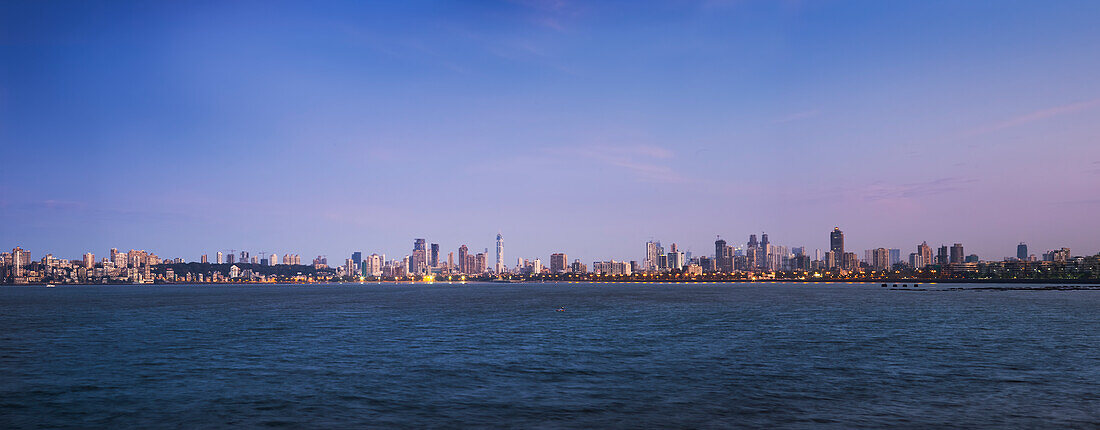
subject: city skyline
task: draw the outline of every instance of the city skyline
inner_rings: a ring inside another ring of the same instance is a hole
[[[939,254],[932,256],[932,247],[925,240],[908,251],[903,247],[896,248],[881,246],[863,249],[863,253],[845,245],[846,235],[837,225],[828,234],[828,247],[823,249],[804,245],[796,246],[789,244],[776,246],[776,252],[784,257],[806,256],[823,267],[843,267],[863,263],[883,270],[899,262],[917,268],[932,264],[986,261],[1036,260],[1049,254],[1063,252],[1068,258],[1070,247],[1030,248],[1034,252],[1028,253],[1029,245],[1025,242],[1018,242],[1014,247],[1015,255],[998,256],[992,255],[981,256],[957,242],[948,246],[946,242],[939,245]],[[761,257],[753,254],[753,249],[761,249],[764,255],[771,255],[774,244],[769,239],[769,234],[762,232],[759,241],[756,233],[750,233],[745,242],[728,241],[720,235],[715,236],[712,253],[697,253],[673,241],[667,253],[659,240],[646,240],[640,258],[603,256],[573,259],[577,261],[618,261],[636,263],[637,270],[650,271],[673,266],[659,263],[659,257],[678,254],[680,265],[698,264],[698,257],[710,258],[716,262],[711,270],[734,271],[732,263],[723,266],[722,259],[731,259],[735,256],[749,258],[749,267],[771,267],[773,271],[782,270],[771,266],[775,262],[762,262]],[[414,273],[427,272],[426,268],[440,268],[446,263],[466,269],[466,256],[483,258],[484,271],[495,273],[521,268],[526,260],[539,260],[547,255],[519,256],[517,266],[507,266],[503,250],[504,236],[498,231],[493,252],[493,264],[489,265],[490,249],[470,252],[468,244],[464,243],[450,251],[447,260],[442,259],[441,246],[424,238],[414,238],[411,251],[391,253],[385,250],[363,248],[343,254],[358,267],[364,260],[364,251],[380,257],[382,265],[404,259],[406,267]],[[280,259],[279,252],[259,251],[253,256],[250,250],[223,249],[210,253],[204,252],[195,259],[179,256],[162,255],[165,260],[207,263],[211,254],[216,264],[250,263],[266,265],[289,264],[301,264],[300,253],[288,252]],[[86,251],[77,258],[69,258],[46,251],[46,255],[65,260],[83,260],[85,265],[96,262],[93,251]],[[879,265],[879,250],[889,253],[889,264]],[[558,256],[564,256],[563,250],[549,250],[549,261]],[[1100,255],[1100,251],[1078,250],[1080,256]],[[111,247],[110,258],[105,256],[101,259],[113,261],[119,248]],[[327,260],[330,254],[317,254],[314,263]],[[456,250],[460,261],[456,265],[452,260]],[[131,248],[130,252],[148,252],[144,249]],[[342,254],[332,254],[338,264]],[[852,263],[843,260],[849,254],[853,259]],[[30,252],[24,246],[15,247]],[[386,261],[387,255],[395,258]],[[287,262],[292,257],[295,261]]]
[[[269,4],[259,16],[249,4],[76,3],[61,8],[20,1],[0,4],[0,137],[6,181],[0,181],[0,243],[77,258],[89,250],[149,249],[190,259],[219,249],[292,250],[301,255],[347,255],[359,249],[406,250],[409,238],[427,238],[445,248],[494,249],[493,231],[506,232],[509,257],[566,253],[587,262],[602,258],[640,259],[637,244],[660,239],[701,255],[717,235],[740,244],[749,233],[769,232],[774,243],[826,250],[821,232],[842,225],[851,250],[961,244],[984,258],[1008,257],[1022,240],[1035,250],[1100,247],[1100,230],[1093,228],[1100,171],[1100,57],[1089,55],[1100,42],[1096,2],[955,3],[951,2],[648,2],[642,6],[535,1],[444,5],[416,2],[369,4]]]

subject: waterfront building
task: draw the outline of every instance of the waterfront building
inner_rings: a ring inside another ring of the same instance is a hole
[[[959,243],[955,243],[950,249],[950,263],[965,263],[965,256],[963,246]]]
[[[933,264],[932,253],[931,248],[926,241],[917,246],[917,253],[920,257],[918,261],[921,263],[913,268],[920,269],[930,264]],[[910,263],[912,266],[912,261]]]
[[[950,261],[948,255],[948,247],[945,245],[941,245],[937,250],[937,254],[935,258],[935,264],[942,265],[947,265]]]
[[[15,247],[12,252],[12,277],[17,278],[23,277],[23,266],[28,262],[24,260],[25,252],[19,247]]]
[[[658,260],[660,243],[655,241],[647,241],[645,244],[645,257],[643,263],[643,271],[654,272],[658,270]]]
[[[351,259],[357,267],[361,264],[362,260],[362,252],[360,251],[356,251],[351,254]]]
[[[889,255],[889,263],[891,267],[896,264],[901,263],[901,249],[888,249]]]
[[[497,274],[505,272],[504,255],[504,244],[502,235],[499,231],[496,237],[496,256],[494,270]]]
[[[587,269],[586,265],[582,263],[578,258],[572,263],[571,268],[571,272],[577,274],[587,274]]]
[[[487,253],[478,253],[475,260],[476,264],[475,270],[477,274],[483,274],[488,271],[487,258]]]
[[[555,253],[550,255],[550,272],[554,274],[564,273],[568,271],[567,257],[565,253]]]
[[[856,254],[851,252],[843,253],[843,263],[842,265],[845,270],[852,271],[857,271],[859,268],[859,260]]]
[[[843,232],[838,228],[840,227],[835,227],[833,231],[830,234],[830,249],[834,254],[839,256],[845,254],[844,240],[844,236]]]
[[[470,273],[470,267],[468,261],[468,247],[464,244],[459,247],[458,253],[459,269],[459,273]]]
[[[872,251],[872,257],[871,262],[873,267],[877,270],[887,270],[891,267],[890,260],[889,250],[882,248],[877,248]]]
[[[1047,252],[1043,254],[1043,261],[1050,262],[1064,263],[1068,261],[1071,257],[1069,248],[1062,248],[1059,250],[1052,250]]]
[[[420,274],[425,273],[427,265],[427,251],[426,240],[422,238],[417,238],[414,242],[414,247],[410,259],[408,269],[411,274]]]
[[[1024,242],[1020,242],[1017,247],[1016,256],[1018,260],[1027,260],[1029,255],[1027,246]]]
[[[685,264],[685,256],[683,252],[678,251],[674,251],[667,254],[667,267],[671,270],[682,270]]]
[[[439,267],[439,255],[440,249],[439,244],[433,242],[430,246],[430,250],[429,254],[428,263],[430,267],[435,268]]]
[[[83,257],[83,267],[87,269],[93,269],[95,265],[95,259],[94,254],[90,253],[85,253]]]
[[[927,264],[925,260],[923,255],[919,253],[909,253],[909,264],[912,268],[917,269],[923,268]]]

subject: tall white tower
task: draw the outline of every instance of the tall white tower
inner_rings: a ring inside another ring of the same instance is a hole
[[[496,252],[495,273],[499,274],[504,272],[505,267],[504,265],[503,240],[502,235],[499,231],[496,240]]]

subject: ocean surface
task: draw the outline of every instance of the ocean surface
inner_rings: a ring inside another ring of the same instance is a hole
[[[924,285],[930,291],[900,291],[869,284],[530,284],[271,286],[110,286],[0,287],[0,428],[218,428],[229,427],[386,428],[462,427],[517,428],[858,428],[1100,428],[1100,291],[946,291],[959,285]]]

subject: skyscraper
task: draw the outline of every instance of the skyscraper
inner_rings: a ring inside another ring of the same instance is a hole
[[[873,267],[878,270],[885,270],[889,269],[890,265],[890,260],[889,250],[882,248],[877,248],[872,251],[872,257],[871,262]]]
[[[208,262],[208,258],[207,254],[202,254],[200,258],[200,262],[204,264],[207,264]]]
[[[562,273],[566,272],[568,267],[566,254],[562,253],[555,253],[550,256],[550,271],[555,274]]]
[[[965,263],[965,256],[962,244],[958,243],[954,243],[950,250],[950,263]]]
[[[429,263],[430,267],[435,268],[439,266],[439,251],[440,249],[439,244],[435,243],[430,244]]]
[[[1028,250],[1027,246],[1024,242],[1020,242],[1017,247],[1017,251],[1016,255],[1018,260],[1028,260]]]
[[[931,248],[926,241],[921,244],[917,246],[917,253],[921,257],[916,261],[919,262],[919,266],[913,266],[918,269],[919,269],[931,264],[933,264],[932,253]]]
[[[659,242],[651,241],[647,241],[646,244],[645,259],[643,263],[643,269],[646,271],[656,271],[658,268],[658,259],[660,244]]]
[[[90,269],[94,268],[95,263],[95,259],[94,254],[90,253],[85,253],[83,257],[83,265],[85,269]]]
[[[414,242],[414,248],[411,256],[410,257],[410,261],[408,269],[410,274],[419,274],[424,273],[427,265],[427,251],[426,240],[422,238],[417,238]]]
[[[220,251],[216,253],[216,264],[223,264],[224,262],[224,254]],[[116,251],[113,248],[112,251]],[[113,261],[113,256],[112,259]]]
[[[496,258],[494,268],[495,272],[499,274],[504,272],[505,268],[504,259],[504,249],[503,238],[501,232],[498,232],[496,239]]]
[[[458,253],[458,257],[459,273],[470,273],[471,268],[468,263],[468,247],[464,244],[459,247]]]
[[[830,235],[830,249],[834,254],[839,256],[844,254],[844,233],[836,226]]]
[[[362,262],[362,252],[360,251],[356,251],[352,253],[351,259],[353,263],[354,263],[356,267],[360,267]]]
[[[27,262],[22,260],[24,255],[23,250],[19,247],[15,247],[12,252],[12,277],[23,277],[23,267]]]

